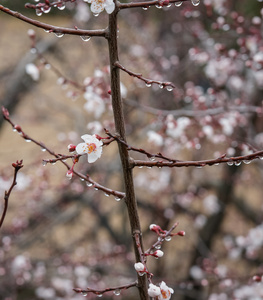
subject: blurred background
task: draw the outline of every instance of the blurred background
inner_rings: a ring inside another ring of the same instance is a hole
[[[255,0],[225,1],[204,0],[197,6],[192,5],[191,1],[169,7],[124,10],[119,13],[119,38],[120,62],[128,69],[150,79],[174,82],[175,88],[171,91],[153,84],[149,86],[125,73],[121,73],[122,93],[126,119],[126,127],[129,145],[180,160],[199,160],[216,158],[225,154],[229,157],[249,154],[261,150],[263,145],[262,122],[263,56],[262,25],[263,3]],[[71,290],[75,287],[100,289],[127,284],[135,280],[134,259],[125,203],[107,196],[74,177],[70,181],[66,177],[67,169],[60,163],[43,165],[41,160],[53,158],[32,142],[27,142],[1,118],[0,145],[0,191],[3,196],[0,206],[2,212],[4,191],[9,189],[13,176],[12,162],[23,159],[24,166],[18,174],[17,185],[11,195],[6,218],[0,235],[0,296],[4,300],[47,299],[84,299]],[[195,168],[135,168],[134,177],[144,240],[144,248],[148,249],[156,240],[156,235],[148,229],[153,222],[166,230],[179,221],[178,229],[186,232],[186,237],[176,237],[162,245],[165,256],[159,260],[149,257],[148,262],[155,284],[163,280],[174,289],[174,299],[263,299],[262,283],[253,282],[253,276],[262,276],[263,235],[262,214],[262,161],[258,159],[252,162],[248,161]],[[80,143],[82,134],[98,134],[105,137],[103,127],[114,132],[111,104],[107,41],[99,37],[84,41],[78,36],[64,36],[60,38],[0,12],[0,101],[10,112],[11,120],[22,127],[24,132],[57,153],[68,154],[67,145]],[[91,29],[106,28],[108,16],[105,11],[95,18],[86,2],[67,3],[64,10],[52,8],[50,13],[38,17],[33,9],[24,9],[25,1],[1,0],[0,4],[20,12],[34,19],[57,26]],[[116,145],[113,143],[103,149],[103,155],[95,164],[89,164],[83,156],[75,168],[106,187],[123,191],[120,162]],[[104,299],[138,299],[137,289],[129,289],[118,296],[111,292],[103,294]],[[32,40],[27,33],[30,28],[35,30],[36,45],[32,48]],[[131,152],[132,158],[149,160],[145,156]],[[97,296],[91,293],[85,298],[92,299]]]

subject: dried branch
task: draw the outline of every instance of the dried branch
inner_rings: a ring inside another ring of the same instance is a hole
[[[137,286],[138,283],[136,282],[134,282],[129,284],[116,287],[111,288],[107,288],[103,290],[97,290],[89,288],[85,289],[75,288],[73,290],[78,293],[80,293],[84,296],[87,296],[88,293],[92,293],[96,295],[101,295],[107,292],[113,291],[115,295],[120,295],[120,291],[123,290],[125,290],[129,288]]]
[[[23,160],[20,161],[16,161],[18,162],[12,164],[12,165],[14,168],[14,172],[13,181],[8,191],[5,191],[4,202],[4,209],[2,213],[2,215],[0,221],[0,229],[4,221],[6,214],[8,206],[8,201],[11,193],[14,187],[17,183],[16,180],[18,171],[23,167]]]
[[[13,130],[17,131],[21,136],[23,138],[27,141],[31,141],[35,144],[39,146],[43,150],[48,152],[48,153],[56,158],[53,162],[59,161],[63,164],[64,164],[67,169],[70,170],[71,168],[64,160],[66,156],[61,155],[54,152],[41,142],[39,142],[34,139],[25,133],[19,125],[15,125],[10,119],[8,110],[6,108],[2,107],[2,111],[4,119],[8,122],[10,123],[13,128]],[[74,170],[72,172],[82,180],[87,182],[87,186],[94,188],[96,190],[100,190],[104,192],[106,196],[110,195],[114,196],[116,200],[119,200],[125,197],[125,193],[124,193],[104,187],[95,181],[91,179],[89,175],[85,175],[81,173]]]
[[[175,89],[175,85],[173,83],[169,82],[165,82],[148,79],[142,76],[142,74],[136,73],[133,72],[127,69],[117,61],[114,63],[114,67],[115,66],[122,70],[128,74],[133,77],[135,77],[143,81],[146,85],[150,87],[153,84],[158,84],[160,88],[167,88],[170,92],[174,87]]]
[[[15,11],[10,10],[9,8],[5,7],[2,5],[0,5],[0,11],[1,11],[32,25],[57,34],[65,34],[81,36],[91,36],[106,37],[107,33],[107,29],[93,30],[84,30],[76,28],[73,29],[55,26],[38,21],[25,16],[22,14]]]

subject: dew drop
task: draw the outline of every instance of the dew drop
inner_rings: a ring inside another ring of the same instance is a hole
[[[168,86],[166,87],[167,91],[172,91],[173,89],[173,87],[172,86]]]
[[[43,166],[46,166],[47,164],[47,162],[43,160],[42,163]]]
[[[142,169],[143,167],[144,166],[139,166],[138,168]]]
[[[151,157],[150,160],[151,161],[155,161],[155,157]]]
[[[142,9],[146,11],[147,9],[148,11],[148,7],[142,7]]]
[[[121,293],[120,289],[116,289],[116,291],[115,289],[113,293],[117,296],[119,296]]]
[[[95,187],[94,190],[98,191],[97,190],[99,189]]]
[[[166,241],[170,241],[172,239],[171,236],[166,236],[165,239]]]
[[[103,194],[107,197],[111,196],[107,193],[105,193]]]
[[[41,10],[45,13],[49,13],[51,11],[51,7],[46,7],[48,8],[44,8]]]
[[[84,181],[84,179],[82,178],[79,179],[82,181]]]
[[[97,297],[102,297],[104,295],[102,294],[97,294]]]
[[[86,185],[89,187],[91,187],[93,184],[89,182],[88,181]]]
[[[17,132],[17,129],[13,128],[13,132]]]
[[[116,202],[117,201],[120,201],[122,199],[119,197],[115,197]]]
[[[42,15],[42,11],[40,9],[36,9],[36,14],[37,16],[41,16]]]
[[[200,4],[200,0],[191,0],[193,6],[198,6]]]
[[[55,165],[56,163],[56,161],[51,162],[52,165]]]
[[[89,294],[86,292],[81,292],[81,295],[85,297]]]
[[[248,164],[252,163],[251,162],[251,160],[244,160],[243,163]]]
[[[57,8],[60,10],[64,10],[65,8],[65,3],[60,3],[62,4],[57,4]]]
[[[93,13],[94,17],[98,17],[99,15],[99,13],[95,13],[94,15]]]
[[[168,5],[166,5],[167,8],[171,7],[171,6],[170,2]]]
[[[153,85],[150,83],[146,83],[146,87],[151,87]]]
[[[90,40],[92,38],[89,36],[80,36],[81,39],[86,42]]]
[[[259,159],[262,160],[263,160],[263,156],[260,156]]]
[[[25,141],[29,143],[30,141],[31,143],[31,139],[25,139]]]
[[[176,7],[180,7],[181,6],[183,2],[181,1],[179,2],[175,2],[175,5]]]
[[[155,5],[156,8],[161,9],[163,7],[160,5]]]
[[[158,251],[159,250],[161,249],[161,245],[160,244],[155,247]]]
[[[165,88],[164,87],[163,84],[160,84],[159,87],[161,89]]]
[[[148,169],[151,169],[153,167],[151,166],[147,166]]]
[[[42,147],[41,150],[43,152],[47,151],[45,150],[47,149]]]
[[[47,63],[45,65],[45,69],[47,70],[51,69],[51,65]]]
[[[68,160],[66,159],[62,159],[62,162],[66,162]]]
[[[235,166],[240,166],[241,165],[241,161],[235,161]]]
[[[145,272],[138,272],[138,275],[142,277],[143,276],[145,275]]]
[[[228,161],[227,164],[229,166],[231,166],[235,163],[232,161]]]
[[[59,38],[63,37],[65,35],[63,33],[55,32],[55,35]]]

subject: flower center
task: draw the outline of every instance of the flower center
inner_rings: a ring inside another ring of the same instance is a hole
[[[163,297],[163,299],[168,299],[168,298],[170,295],[170,291],[161,290],[161,293]]]
[[[95,151],[96,150],[96,146],[95,143],[87,143],[86,146],[87,144],[87,148],[88,154],[89,154]]]

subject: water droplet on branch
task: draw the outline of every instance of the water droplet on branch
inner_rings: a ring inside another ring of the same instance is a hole
[[[192,4],[192,5],[197,6],[200,4],[200,0],[191,0]]]
[[[90,40],[92,38],[89,36],[80,36],[81,39],[86,42]]]
[[[175,5],[176,7],[180,7],[181,6],[183,2],[181,1],[179,2],[175,2]]]
[[[63,37],[65,35],[63,33],[55,32],[55,35],[59,38]]]
[[[121,293],[122,292],[118,289],[116,289],[113,293],[117,296],[119,296]]]

